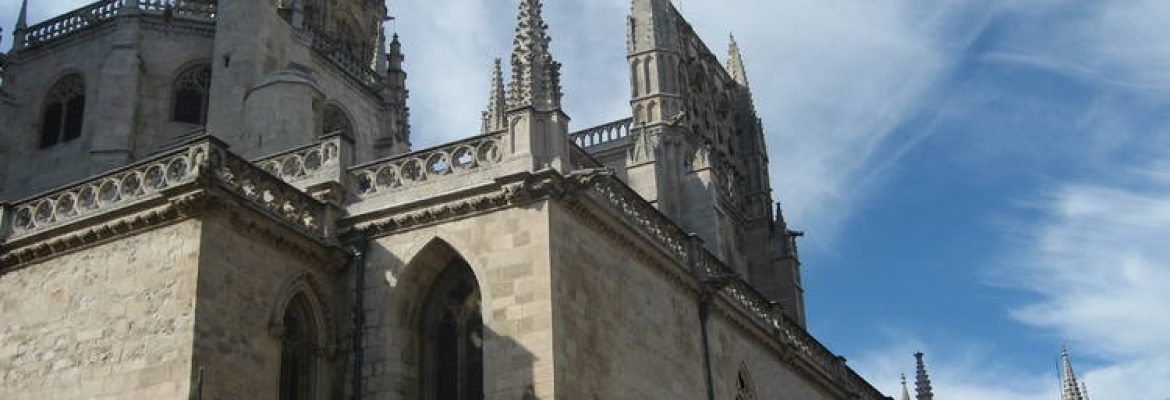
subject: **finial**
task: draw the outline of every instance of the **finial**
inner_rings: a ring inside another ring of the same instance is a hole
[[[749,87],[746,71],[743,61],[741,52],[733,34],[728,36],[730,37],[729,48],[729,55],[727,68],[729,73],[735,81],[744,87]]]
[[[550,39],[547,33],[547,26],[543,20],[541,13],[543,7],[540,0],[521,0],[520,4],[513,52],[511,58],[513,76],[508,104],[510,108],[533,107],[543,111],[559,109],[562,95],[560,84],[560,64],[553,59],[550,50]]]
[[[925,356],[921,351],[914,354],[916,361],[916,379],[915,383],[916,389],[916,400],[933,400],[933,395],[932,388],[929,376],[927,373],[923,357]]]
[[[501,64],[501,60],[497,57],[494,61],[494,66],[491,77],[489,101],[487,110],[484,112],[482,133],[485,134],[503,130],[505,127],[505,108],[507,107],[504,88]]]

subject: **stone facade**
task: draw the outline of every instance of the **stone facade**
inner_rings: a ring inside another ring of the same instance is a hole
[[[633,0],[630,46],[633,117],[571,134],[561,102],[560,65],[550,52],[539,0],[521,0],[509,84],[496,67],[481,134],[426,150],[409,151],[404,60],[397,38],[387,38],[379,28],[386,6],[365,0],[313,1],[158,2],[100,2],[38,25],[17,24],[15,48],[1,59],[0,117],[13,122],[1,138],[0,207],[0,339],[0,398],[349,399],[885,399],[806,331],[795,233],[772,208],[763,135],[737,47],[724,68],[667,0]],[[75,140],[66,126],[77,102],[58,107],[49,88],[71,72],[84,77],[84,117]],[[194,86],[185,73],[205,64],[209,79]]]

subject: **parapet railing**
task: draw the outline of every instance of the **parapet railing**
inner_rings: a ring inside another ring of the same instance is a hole
[[[140,11],[172,18],[183,18],[206,21],[214,21],[216,17],[216,0],[100,0],[16,32],[16,43],[18,48],[32,48],[113,19],[127,6],[136,7]]]
[[[214,182],[238,194],[251,204],[271,216],[314,238],[326,238],[325,205],[227,150],[227,145],[209,136],[205,136],[145,160],[45,194],[29,198],[11,205],[12,219],[8,235],[0,235],[10,240],[27,237],[76,222],[164,197],[168,190],[200,180]]]
[[[354,167],[349,170],[352,178],[352,192],[363,199],[395,191],[404,188],[422,185],[442,177],[464,173],[501,162],[504,158],[503,133],[495,133],[475,137],[407,154]]]
[[[633,118],[627,118],[569,134],[572,141],[582,148],[587,148],[610,142],[627,137],[631,134],[631,130],[633,126]]]
[[[344,46],[327,34],[316,31],[312,26],[307,25],[297,31],[297,37],[308,45],[319,54],[351,77],[367,87],[376,87],[381,84],[381,79],[368,62],[364,62],[353,57]]]
[[[296,182],[311,179],[323,174],[330,166],[340,166],[341,136],[334,136],[310,144],[272,155],[256,160],[253,163],[269,173],[287,182]]]
[[[678,261],[690,266],[694,274],[705,284],[717,290],[718,294],[741,310],[760,327],[785,346],[793,351],[822,373],[862,399],[885,399],[880,393],[844,363],[844,358],[835,355],[800,326],[787,317],[779,304],[770,300],[747,282],[736,272],[703,247],[698,238],[687,233],[637,193],[614,176],[599,181],[589,188],[594,197],[605,203],[628,223],[648,234],[664,250]]]

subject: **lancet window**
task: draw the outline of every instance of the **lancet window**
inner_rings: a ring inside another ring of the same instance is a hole
[[[279,400],[312,400],[315,389],[316,349],[318,330],[313,321],[311,310],[303,294],[297,294],[288,304],[282,320],[283,332],[281,339],[280,377]]]
[[[40,147],[47,148],[62,142],[66,142],[80,137],[84,120],[85,100],[86,100],[84,79],[78,74],[70,74],[60,79],[49,91],[46,97],[40,129],[41,136]]]
[[[200,125],[206,125],[211,78],[211,67],[208,63],[186,69],[178,75],[174,84],[172,121]]]
[[[480,291],[474,275],[469,266],[461,260],[455,260],[440,275],[428,296],[424,307],[422,333],[424,359],[422,364],[423,400],[482,400],[484,395],[483,388],[483,325],[480,307]]]

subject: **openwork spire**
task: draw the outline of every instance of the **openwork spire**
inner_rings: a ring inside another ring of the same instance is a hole
[[[922,352],[914,353],[916,360],[916,400],[933,400],[933,394],[930,379],[927,373],[924,361],[923,359],[924,355]]]
[[[1079,384],[1072,367],[1068,350],[1066,346],[1062,346],[1061,352],[1062,370],[1062,400],[1087,400],[1084,391],[1085,388]]]
[[[487,134],[505,129],[505,108],[507,107],[501,65],[501,60],[497,58],[494,62],[494,67],[492,72],[489,101],[487,109],[483,115],[483,126],[482,133]]]
[[[901,400],[911,400],[908,389],[905,374],[901,374],[902,395]]]
[[[729,52],[729,56],[727,68],[733,79],[743,87],[748,87],[749,84],[741,53],[738,45],[733,34],[730,37]]]
[[[513,52],[511,58],[513,76],[508,104],[509,108],[533,107],[542,111],[560,109],[562,94],[560,83],[560,64],[553,59],[550,50],[550,39],[547,33],[547,27],[541,15],[542,7],[541,0],[521,0],[520,4]]]

